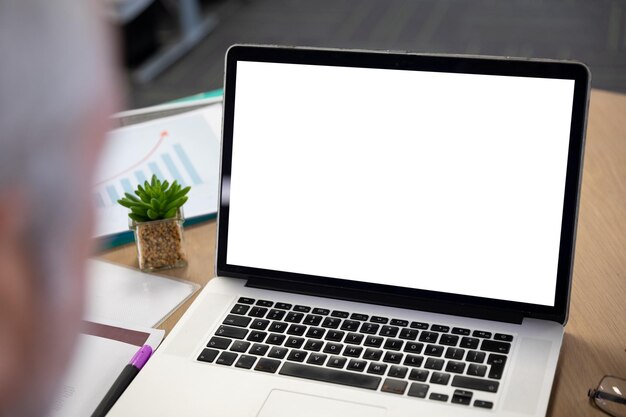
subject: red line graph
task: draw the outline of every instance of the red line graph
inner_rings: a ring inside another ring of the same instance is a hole
[[[152,157],[154,153],[158,150],[165,138],[169,136],[167,129],[161,132],[159,139],[153,148],[140,160],[132,165],[128,168],[110,177],[95,184],[96,187],[115,179],[129,172],[134,170],[143,164]]]

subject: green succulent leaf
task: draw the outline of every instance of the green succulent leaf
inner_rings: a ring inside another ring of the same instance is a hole
[[[125,193],[123,198],[118,200],[119,204],[129,209],[129,217],[138,222],[142,222],[175,217],[177,212],[188,200],[188,193],[192,187],[182,187],[177,180],[170,182],[166,180],[161,180],[154,174],[150,180],[138,185],[134,193]]]

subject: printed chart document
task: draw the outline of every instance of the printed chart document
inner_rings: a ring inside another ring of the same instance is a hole
[[[188,202],[183,206],[186,219],[217,212],[217,199],[220,149],[222,103],[215,103],[204,108],[181,114],[124,127],[111,131],[106,139],[105,146],[95,177],[93,196],[96,213],[95,237],[104,237],[128,231],[128,210],[116,202],[127,192],[132,193],[138,184],[150,179],[153,174],[170,182],[176,180],[183,186],[191,186]]]
[[[113,323],[107,323],[83,322],[83,328],[78,338],[73,358],[53,405],[49,417],[83,417],[90,416],[118,376],[141,346],[148,344],[155,349],[163,339],[164,331],[146,328],[130,328],[125,325],[121,327]]]

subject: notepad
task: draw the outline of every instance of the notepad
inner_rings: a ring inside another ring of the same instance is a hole
[[[155,327],[163,321],[179,306],[201,287],[197,284],[154,274],[144,273],[132,268],[125,267],[102,261],[91,259],[88,263],[85,320],[100,322],[114,322],[129,326],[148,327]]]

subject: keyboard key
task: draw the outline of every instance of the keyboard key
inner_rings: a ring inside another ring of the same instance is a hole
[[[428,358],[425,363],[423,367],[427,369],[440,370],[442,369],[444,364],[444,360],[440,359]]]
[[[258,300],[256,303],[257,306],[266,307],[271,307],[273,306],[273,302],[272,301],[264,300]]]
[[[447,334],[443,334],[440,339],[439,343],[443,345],[452,346],[456,346],[460,337],[452,335]]]
[[[382,326],[380,331],[379,334],[380,336],[389,337],[396,337],[399,331],[399,328],[397,327],[385,325],[383,326]]]
[[[267,315],[266,318],[270,320],[281,320],[285,317],[286,311],[277,309],[271,309]]]
[[[347,358],[336,356],[332,356],[329,360],[327,364],[327,366],[335,368],[343,368],[346,362],[347,362]]]
[[[241,355],[235,364],[235,367],[249,369],[251,369],[255,362],[257,358],[254,356],[245,355]]]
[[[461,374],[464,372],[465,368],[465,363],[451,360],[447,362],[446,369],[445,367],[446,372],[457,373]]]
[[[342,350],[344,346],[344,345],[336,343],[333,343],[327,342],[324,348],[324,352],[327,353],[338,355]]]
[[[325,342],[323,342],[319,340],[309,340],[305,343],[304,348],[306,350],[313,351],[317,352],[320,351],[324,343]]]
[[[391,352],[387,352],[384,357],[382,361],[390,363],[398,364],[401,362],[404,355],[401,353]]]
[[[303,313],[290,312],[285,316],[284,321],[292,323],[300,323],[304,317]]]
[[[382,392],[387,392],[402,395],[405,391],[408,384],[406,381],[397,380],[393,379],[387,378],[384,382],[381,389]]]
[[[402,366],[392,365],[390,368],[388,375],[389,377],[400,378],[404,378],[408,372],[408,368]]]
[[[501,379],[507,359],[507,357],[503,355],[494,354],[490,354],[487,363],[491,365],[489,372],[488,377],[494,379]]]
[[[400,331],[399,338],[407,340],[412,340],[412,341],[416,340],[419,332],[414,329],[404,328]]]
[[[268,320],[260,319],[255,319],[250,325],[251,330],[252,329],[259,330],[264,330],[268,327],[270,322]]]
[[[382,375],[385,373],[387,366],[386,364],[378,363],[370,363],[369,368],[368,366],[367,372],[370,373],[378,375]]]
[[[232,314],[230,314],[224,319],[223,324],[239,327],[247,327],[252,320],[250,317],[240,316]]]
[[[405,352],[417,353],[417,354],[421,353],[424,346],[424,344],[423,343],[413,342],[407,342],[404,349]]]
[[[371,360],[374,361],[378,361],[382,357],[383,351],[381,350],[368,348],[367,350],[366,348],[364,355],[363,354],[363,359]]]
[[[427,380],[429,373],[429,371],[422,369],[412,369],[409,375],[409,379],[412,380],[418,381],[422,381],[422,382]]]
[[[485,359],[486,354],[484,352],[474,351],[468,351],[467,356],[465,360],[469,362],[479,363],[483,363]]]
[[[206,348],[201,353],[196,360],[205,362],[212,363],[218,355],[220,351],[214,349],[210,349]]]
[[[256,331],[251,331],[249,335],[246,340],[253,342],[255,342],[262,343],[265,339],[267,335],[267,333],[266,332]]]
[[[473,405],[476,407],[488,409],[492,409],[493,407],[493,403],[488,401],[479,400],[475,400]]]
[[[326,316],[330,314],[330,310],[321,308],[314,308],[312,312],[314,314],[319,315]]]
[[[341,320],[337,318],[333,317],[326,317],[322,323],[322,327],[334,329],[338,328],[340,324]]]
[[[389,319],[384,317],[378,316],[372,316],[371,315],[370,320],[372,323],[385,324],[389,321]]]
[[[285,347],[287,347],[297,349],[301,347],[304,343],[306,339],[299,337],[289,337],[285,343]]]
[[[285,363],[280,370],[278,374],[326,382],[368,389],[373,390],[377,390],[381,381],[380,377],[352,372],[343,371],[334,369],[330,369],[326,367],[319,367],[294,363]]]
[[[433,373],[430,379],[430,382],[434,384],[445,385],[447,385],[449,380],[450,376],[449,374],[437,372],[433,372]]]
[[[306,357],[307,353],[306,351],[296,350],[292,350],[289,354],[287,358],[287,360],[299,362],[303,362]]]
[[[350,360],[346,368],[346,369],[360,372],[364,371],[367,364],[367,362],[362,360],[359,360],[354,359]]]
[[[430,400],[440,401],[445,402],[447,402],[448,398],[448,395],[443,394],[439,393],[431,393],[429,397]]]
[[[465,405],[469,405],[471,401],[473,393],[471,391],[459,390],[455,390],[452,397],[451,402],[452,403]]]
[[[412,323],[411,321],[410,327],[416,329],[424,330],[428,329],[429,325],[426,323],[414,321]]]
[[[311,307],[301,305],[297,305],[293,307],[293,310],[297,312],[308,313],[311,309]]]
[[[514,336],[506,334],[497,333],[494,335],[494,339],[499,341],[512,342]]]
[[[420,341],[430,343],[436,343],[438,339],[439,335],[438,333],[423,331],[420,336],[419,339]]]
[[[432,331],[445,333],[449,332],[450,329],[449,326],[437,325],[432,325],[430,329]]]
[[[479,339],[467,337],[462,337],[461,341],[459,346],[463,348],[470,349],[478,349]]]
[[[332,317],[342,318],[344,319],[349,317],[349,313],[344,311],[340,311],[334,310],[331,314]]]
[[[245,315],[248,311],[251,308],[247,305],[239,304],[236,304],[231,310],[231,314]]]
[[[420,398],[425,398],[427,393],[429,389],[429,385],[425,384],[416,383],[412,383],[407,394],[409,396]]]
[[[384,348],[390,350],[395,350],[397,351],[401,350],[404,343],[402,340],[396,339],[387,339],[384,345]]]
[[[409,324],[410,323],[406,320],[394,319],[392,319],[389,325],[403,327],[407,327]]]
[[[384,338],[376,336],[368,336],[365,338],[364,345],[366,346],[375,347],[379,347],[382,345]]]
[[[420,367],[424,359],[422,356],[412,355],[408,354],[410,355],[407,355],[404,361],[404,365],[415,367]]]
[[[259,356],[263,356],[269,350],[269,346],[267,345],[255,343],[256,344],[253,344],[248,353]]]
[[[482,377],[486,374],[487,368],[487,366],[475,364],[469,364],[467,372],[467,375],[473,376]]]
[[[466,336],[470,335],[470,329],[454,327],[453,329],[452,327],[451,333],[459,335]]]
[[[307,327],[303,325],[291,324],[287,331],[287,334],[298,336],[300,336],[304,335],[305,331],[306,331]]]
[[[207,347],[211,348],[222,349],[227,349],[231,342],[231,339],[227,339],[219,337],[212,337],[209,341],[207,345]]]
[[[248,329],[239,328],[222,325],[216,330],[216,335],[221,336],[228,337],[236,339],[243,339],[248,333]]]
[[[288,351],[288,349],[287,348],[279,347],[272,347],[268,353],[268,357],[272,358],[283,359],[286,355]]]
[[[341,330],[350,331],[357,331],[359,328],[361,323],[359,321],[349,320],[344,320],[341,326]]]
[[[237,354],[231,352],[223,351],[222,352],[215,362],[217,364],[229,366],[233,364],[237,358]]]
[[[286,303],[279,302],[281,303],[276,303],[275,308],[283,310],[289,310],[293,307],[291,306],[293,305]]]
[[[240,352],[246,352],[250,345],[251,345],[250,342],[235,340],[230,349],[231,351]]]
[[[327,355],[319,353],[310,353],[308,361],[307,359],[307,363],[317,365],[323,365],[327,357]]]
[[[276,333],[283,333],[288,328],[288,324],[287,323],[275,321],[276,322],[272,322],[268,329],[270,331]]]
[[[453,379],[451,385],[454,387],[464,388],[488,392],[494,393],[498,391],[499,382],[486,379],[477,378],[465,376],[456,375]]]
[[[346,346],[346,347],[343,352],[344,357],[345,356],[354,357],[359,358],[363,350],[363,348],[355,346]]]
[[[325,340],[330,341],[341,342],[345,334],[345,332],[337,330],[329,330],[326,334]]]
[[[424,348],[424,353],[425,355],[438,357],[442,356],[444,350],[444,346],[434,345],[427,345],[425,349]]]
[[[321,316],[309,314],[303,319],[303,324],[305,324],[313,326],[319,326],[323,319],[323,317]]]
[[[327,330],[317,327],[312,327],[306,332],[306,336],[310,338],[318,339],[322,339],[326,331]]]
[[[449,359],[462,360],[465,352],[465,350],[464,349],[449,347],[446,351],[445,357]]]
[[[473,337],[486,338],[488,339],[491,338],[492,334],[491,332],[483,331],[479,330],[475,330],[472,334]]]
[[[238,301],[238,303],[247,304],[251,305],[252,304],[253,304],[255,300],[251,298],[244,297],[240,297]]]
[[[350,318],[352,319],[350,320],[367,321],[369,317],[369,316],[364,314],[354,313],[352,313]]]
[[[345,343],[348,343],[357,345],[361,343],[364,338],[364,335],[356,333],[348,333],[345,339],[344,340]]]
[[[268,311],[268,309],[263,307],[253,307],[250,311],[248,315],[252,317],[263,318],[265,315]]]
[[[271,373],[275,373],[279,367],[281,363],[280,361],[271,359],[264,358],[260,358],[257,364],[254,369],[258,371],[266,372]]]
[[[511,345],[510,343],[491,340],[483,340],[480,349],[484,351],[493,352],[504,354],[509,353]]]
[[[364,322],[366,323],[363,323],[360,329],[360,332],[366,334],[375,334],[377,333],[380,326],[377,324],[368,322]]]

